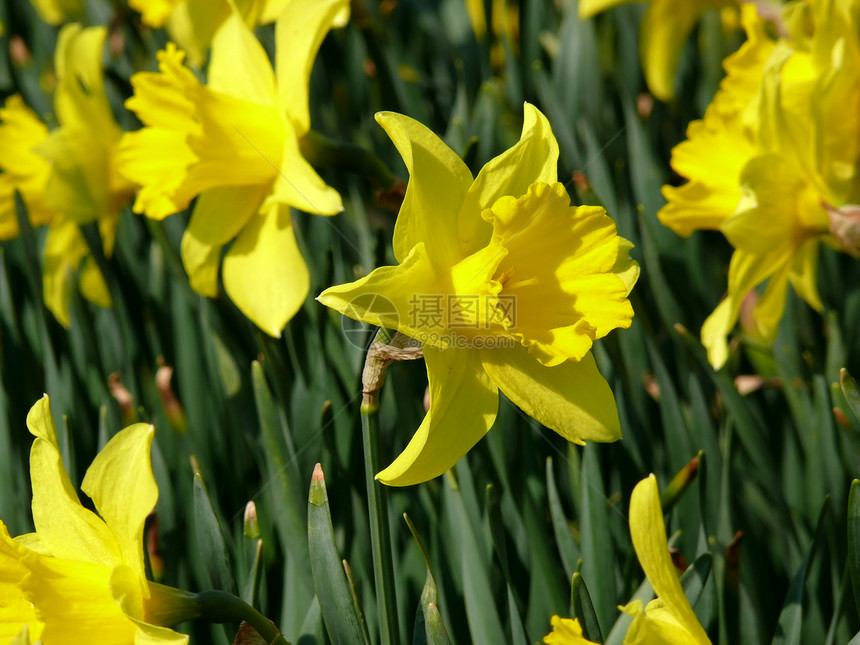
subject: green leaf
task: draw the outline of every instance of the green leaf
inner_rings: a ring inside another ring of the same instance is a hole
[[[546,475],[547,493],[554,534],[563,566],[569,575],[573,575],[576,564],[580,557],[580,550],[571,532],[567,518],[562,507],[553,471],[552,458],[547,456],[546,465]]]
[[[597,616],[592,603],[591,598],[584,580],[579,572],[575,572],[572,577],[571,586],[571,601],[574,617],[578,619],[583,631],[584,637],[595,643],[601,644],[604,642]]]
[[[486,559],[480,548],[477,535],[473,530],[460,490],[449,471],[446,475],[446,500],[448,504],[447,520],[459,539],[451,550],[451,554],[459,560],[451,560],[452,567],[459,566],[462,572],[463,582],[463,594],[471,641],[475,643],[504,643],[507,639],[495,604],[486,600],[494,596],[489,578],[489,571],[485,564]]]
[[[414,525],[408,515],[404,512],[403,517],[418,546],[426,565],[427,573],[416,616],[415,626],[413,632],[413,645],[443,645],[450,644],[450,640],[438,607],[438,597],[436,583],[426,551]]]
[[[776,633],[773,640],[773,645],[799,645],[803,642],[801,629],[803,597],[807,576],[824,529],[824,522],[831,498],[826,497],[820,513],[815,531],[809,548],[790,585],[784,606],[780,614]]]
[[[336,546],[329,508],[328,496],[321,466],[317,463],[312,477],[308,502],[308,540],[311,569],[321,612],[331,641],[336,645],[352,645],[358,643],[371,643],[362,611],[355,601],[355,596],[345,574],[342,561]]]
[[[851,482],[848,502],[847,524],[848,548],[848,565],[858,616],[860,616],[860,480],[856,479]]]
[[[712,557],[710,553],[706,552],[699,556],[692,565],[688,567],[681,577],[681,583],[690,605],[694,607],[704,589],[711,570],[712,562]]]
[[[505,524],[500,504],[498,490],[491,484],[486,487],[486,503],[488,511],[489,526],[493,544],[506,581],[508,608],[511,631],[510,643],[529,643],[523,624],[522,617],[509,566],[505,532]]]
[[[201,557],[205,567],[205,573],[210,587],[237,595],[237,588],[235,578],[233,574],[231,558],[222,532],[221,525],[214,509],[206,486],[201,473],[195,472],[193,483],[194,513],[196,535]]]
[[[855,379],[849,373],[847,369],[843,368],[840,371],[840,387],[850,408],[854,415],[856,421],[860,422],[860,396]]]
[[[594,444],[587,444],[582,451],[583,457],[582,472],[581,539],[583,563],[582,574],[587,584],[595,605],[596,613],[602,628],[613,623],[616,613],[615,555],[610,533],[609,512],[598,456],[599,447]]]

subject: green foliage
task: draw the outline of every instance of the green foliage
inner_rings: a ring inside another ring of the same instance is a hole
[[[386,491],[396,609],[394,643],[534,643],[547,634],[551,615],[577,616],[595,642],[621,643],[627,618],[616,610],[632,598],[653,598],[632,550],[626,519],[629,494],[636,482],[654,471],[664,486],[699,453],[698,474],[673,492],[666,525],[686,563],[685,589],[713,643],[848,642],[860,627],[860,495],[856,481],[860,451],[860,395],[848,371],[859,372],[860,265],[824,248],[819,282],[826,311],[820,316],[792,295],[775,346],[762,347],[741,335],[727,367],[713,372],[695,331],[722,296],[729,248],[720,237],[701,232],[683,241],[658,223],[661,184],[674,181],[667,164],[669,151],[717,88],[720,60],[735,44],[715,20],[703,23],[681,66],[681,96],[672,103],[642,110],[644,86],[638,64],[637,28],[641,7],[624,5],[588,23],[576,18],[576,1],[520,3],[518,41],[502,36],[477,42],[460,0],[433,2],[354,2],[352,23],[328,36],[313,71],[311,88],[313,127],[327,137],[369,149],[405,181],[402,162],[371,116],[381,109],[400,111],[430,126],[476,169],[517,138],[524,99],[546,112],[561,146],[560,178],[579,172],[588,180],[568,185],[575,202],[603,204],[633,244],[643,274],[631,297],[637,314],[631,329],[615,332],[595,350],[599,366],[616,394],[625,439],[613,445],[570,446],[504,401],[494,429],[450,474],[420,486]],[[378,202],[368,178],[334,169],[325,177],[344,197],[345,213],[330,219],[295,214],[301,247],[311,272],[311,296],[278,340],[249,324],[223,295],[211,301],[191,292],[177,254],[187,212],[158,223],[124,211],[114,254],[104,261],[115,308],[100,310],[73,293],[71,330],[63,330],[42,307],[40,253],[44,232],[24,227],[20,238],[0,245],[0,514],[13,535],[29,532],[26,411],[46,391],[55,414],[68,428],[64,449],[73,482],[107,438],[135,418],[156,424],[155,470],[160,492],[149,557],[163,559],[163,582],[187,589],[241,590],[294,643],[379,642],[380,628],[359,413],[363,349],[337,316],[312,300],[322,289],[393,261],[390,242],[395,215]],[[50,68],[56,29],[45,26],[25,2],[0,6],[0,94],[19,92],[41,113],[50,114]],[[420,360],[392,365],[382,395],[377,432],[381,466],[391,462],[421,423],[426,376]],[[113,17],[114,54],[107,58],[109,91],[119,123],[133,129],[135,120],[123,109],[131,72],[150,67],[164,34],[144,29],[126,6],[92,3]],[[262,547],[243,536],[243,508],[255,501]],[[229,643],[222,629],[198,624],[187,626],[196,642]],[[155,381],[162,363],[175,369],[168,390]],[[186,423],[165,403],[165,392],[176,396]],[[740,376],[751,376],[754,390],[739,392]],[[271,27],[260,29],[261,41],[272,43]],[[118,383],[132,396],[123,407]]]

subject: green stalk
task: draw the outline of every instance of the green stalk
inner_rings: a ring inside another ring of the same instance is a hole
[[[362,377],[363,393],[361,412],[363,442],[374,572],[381,639],[382,645],[390,645],[400,642],[393,561],[389,525],[387,490],[375,478],[375,474],[380,471],[378,449],[379,422],[378,418],[379,396],[388,367],[395,358],[392,353],[397,354],[397,341],[404,337],[389,330],[380,329],[368,352]]]
[[[289,645],[277,627],[261,613],[239,598],[227,592],[215,590],[200,592],[196,594],[202,610],[200,618],[213,623],[244,622],[254,628],[266,643],[273,645]]]
[[[277,626],[252,606],[233,594],[219,590],[208,590],[195,593],[149,581],[150,598],[144,600],[144,620],[150,624],[170,627],[192,620],[200,620],[216,624],[231,623],[246,623],[256,631],[269,645],[289,645]]]

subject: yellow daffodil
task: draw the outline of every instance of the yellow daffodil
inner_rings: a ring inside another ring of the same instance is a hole
[[[18,96],[10,97],[0,113],[0,209],[0,240],[17,236],[18,230],[14,192],[19,192],[27,209],[30,225],[48,224],[49,228],[45,243],[43,274],[45,303],[61,324],[69,326],[69,293],[73,274],[80,268],[80,290],[87,299],[101,306],[111,306],[108,289],[78,226],[97,222],[105,253],[111,255],[121,208],[132,196],[132,185],[118,174],[114,157],[122,133],[115,121],[105,93],[101,60],[106,31],[103,27],[82,28],[76,24],[64,26],[59,35],[56,52],[57,85],[54,104],[59,127],[50,132]]]
[[[302,2],[302,0],[204,0],[129,0],[129,6],[141,13],[141,19],[144,24],[156,28],[165,26],[172,40],[187,53],[190,63],[197,66],[202,65],[217,30],[230,16],[234,8],[238,10],[249,27],[275,22],[280,14],[293,2]],[[344,2],[333,22],[337,26],[344,26],[349,18],[349,4]]]
[[[711,363],[718,368],[728,359],[727,336],[737,322],[744,296],[767,280],[767,285],[753,312],[754,334],[772,343],[784,310],[788,284],[815,309],[822,309],[815,282],[818,252],[821,240],[855,255],[860,249],[852,239],[856,205],[860,197],[856,169],[860,154],[860,116],[860,44],[857,33],[855,0],[792,4],[786,6],[785,17],[789,36],[775,41],[767,37],[753,6],[744,6],[743,20],[750,39],[737,55],[727,60],[727,77],[703,121],[691,124],[687,140],[673,151],[672,166],[691,182],[679,188],[664,187],[668,205],[658,214],[662,222],[685,237],[698,229],[720,229],[736,249],[729,270],[728,295],[703,325],[701,336]],[[802,25],[817,26],[810,35]]]
[[[638,275],[638,265],[629,258],[630,243],[618,237],[614,223],[599,206],[570,207],[570,199],[557,178],[558,147],[546,117],[527,103],[522,136],[518,144],[489,162],[474,179],[463,161],[422,124],[400,114],[380,113],[376,117],[402,155],[411,176],[395,228],[393,244],[398,266],[379,268],[354,283],[329,288],[318,298],[323,304],[365,322],[397,330],[422,342],[430,389],[430,410],[404,452],[376,478],[390,485],[406,485],[426,481],[447,471],[491,428],[497,414],[499,389],[525,412],[572,442],[617,440],[621,435],[613,394],[598,371],[590,351],[593,341],[630,324],[633,312],[627,296]]]
[[[639,562],[657,597],[643,609],[641,601],[636,600],[621,609],[632,616],[633,620],[624,639],[624,645],[710,645],[710,640],[698,620],[682,588],[678,574],[670,555],[656,478],[652,475],[637,484],[631,496],[629,518],[631,537]]]
[[[640,52],[643,70],[650,90],[658,99],[665,101],[672,99],[675,94],[675,75],[681,54],[691,32],[703,13],[711,9],[737,6],[740,0],[651,0],[643,18],[640,33]],[[615,5],[634,0],[579,0],[579,18],[586,19]]]
[[[31,3],[45,22],[52,25],[58,25],[64,22],[80,19],[84,12],[84,0],[30,0]]]
[[[126,103],[146,125],[142,130],[126,134],[121,147],[120,171],[141,187],[133,210],[159,220],[188,206],[193,197],[199,196],[181,244],[182,258],[194,290],[212,298],[218,293],[218,271],[223,247],[234,240],[224,259],[222,276],[226,293],[245,315],[270,335],[277,336],[302,304],[309,290],[309,275],[294,235],[290,206],[315,214],[330,215],[342,211],[341,196],[324,182],[301,154],[299,141],[309,130],[308,84],[315,53],[346,0],[297,0],[290,3],[276,24],[277,75],[264,50],[237,12],[232,14],[215,33],[206,87],[182,63],[184,55],[171,44],[158,54],[159,73],[140,73],[131,78],[136,94]]]
[[[641,600],[635,600],[620,609],[634,618],[623,640],[624,645],[712,645],[698,620],[684,592],[670,554],[656,478],[652,475],[637,484],[632,493],[630,502],[629,521],[632,542],[640,564],[657,597],[643,609]],[[544,643],[551,645],[579,645],[591,643],[582,636],[582,630],[577,620],[563,619],[555,615],[552,619],[553,632],[544,638]]]
[[[570,619],[553,616],[550,622],[553,628],[553,632],[544,637],[543,642],[547,645],[595,645],[594,642],[587,639],[583,636],[583,631],[578,619]]]
[[[163,617],[179,615],[171,603],[182,603],[183,592],[147,582],[144,571],[143,528],[145,519],[155,506],[158,494],[150,460],[153,426],[138,423],[117,433],[94,459],[84,478],[81,489],[92,499],[98,515],[82,505],[64,467],[47,395],[32,407],[27,419],[28,430],[36,437],[31,450],[30,465],[33,494],[32,510],[36,532],[11,538],[5,525],[0,521],[0,640],[6,643],[26,630],[30,638],[48,643],[69,644],[96,642],[111,645],[188,643],[188,637],[161,626]]]

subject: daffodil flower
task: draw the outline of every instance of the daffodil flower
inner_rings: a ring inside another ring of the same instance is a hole
[[[702,339],[713,367],[720,368],[729,356],[727,336],[737,322],[745,296],[767,280],[767,285],[753,312],[754,334],[768,342],[773,342],[785,307],[788,284],[817,311],[822,307],[815,282],[818,252],[822,241],[852,254],[855,249],[850,238],[850,214],[858,201],[856,166],[860,155],[858,118],[844,118],[845,105],[860,105],[860,46],[849,3],[816,3],[811,9],[801,2],[786,6],[787,33],[795,35],[775,41],[768,37],[753,5],[744,5],[743,21],[750,40],[726,64],[728,74],[703,121],[691,124],[687,140],[673,150],[672,166],[691,181],[680,188],[663,187],[668,203],[658,215],[663,223],[685,237],[698,229],[720,229],[735,248],[729,270],[728,294],[702,326]],[[806,35],[803,24],[816,24],[814,34]],[[812,21],[804,13],[813,10]]]
[[[213,298],[218,292],[218,271],[223,247],[233,241],[224,259],[222,276],[226,293],[244,314],[271,336],[279,336],[287,321],[298,311],[309,290],[309,273],[297,245],[290,210],[291,206],[313,214],[332,215],[343,210],[339,194],[325,183],[301,154],[299,141],[309,130],[308,84],[315,53],[346,0],[296,0],[282,13],[276,25],[277,75],[273,70],[266,53],[238,13],[232,13],[215,34],[206,87],[182,63],[184,54],[172,45],[158,53],[159,73],[140,73],[131,78],[136,94],[126,102],[147,126],[126,135],[121,146],[120,171],[141,186],[133,210],[158,220],[187,207],[193,198],[199,195],[181,245],[182,258],[194,291]]]
[[[60,127],[50,132],[18,96],[10,97],[0,113],[0,211],[0,239],[9,239],[18,235],[14,190],[18,190],[27,209],[30,225],[49,224],[44,250],[43,281],[45,304],[61,324],[69,326],[69,297],[72,275],[80,268],[80,290],[87,299],[101,306],[111,306],[111,299],[106,285],[78,226],[97,222],[106,255],[111,255],[121,208],[132,196],[132,185],[117,173],[115,156],[121,133],[115,121],[104,88],[101,60],[106,31],[103,27],[84,28],[72,23],[60,31],[56,51],[57,88],[55,94],[55,111]]]
[[[631,537],[638,560],[657,597],[643,609],[641,601],[635,600],[621,610],[634,617],[624,640],[624,645],[712,645],[708,637],[697,618],[684,592],[676,569],[673,564],[669,550],[656,478],[652,475],[637,484],[631,496],[629,515]]]
[[[302,0],[224,0],[129,0],[129,6],[140,12],[142,22],[152,28],[166,27],[172,41],[188,54],[191,64],[198,66],[203,64],[214,35],[220,26],[229,18],[234,8],[239,12],[248,26],[253,29],[256,25],[275,22],[280,14],[293,2],[302,2]],[[349,18],[349,4],[344,2],[334,20],[335,26],[344,26]]]
[[[638,265],[629,258],[630,243],[618,237],[614,223],[601,207],[570,207],[570,198],[557,179],[558,146],[546,117],[528,103],[520,142],[488,163],[474,179],[463,161],[422,124],[400,114],[380,113],[376,117],[402,155],[411,176],[395,228],[393,244],[398,266],[379,268],[354,283],[329,288],[318,297],[323,304],[364,322],[397,330],[422,342],[430,389],[430,410],[404,452],[376,478],[389,485],[406,485],[426,481],[449,470],[494,424],[500,390],[525,412],[572,442],[617,440],[621,433],[613,394],[598,371],[590,351],[593,341],[630,324],[633,312],[627,296],[638,275]]]
[[[150,424],[135,424],[117,433],[94,459],[84,478],[81,489],[92,499],[97,514],[82,505],[63,464],[47,395],[32,407],[27,419],[28,428],[36,438],[31,449],[30,468],[33,494],[32,511],[36,532],[12,538],[4,524],[0,521],[0,641],[9,642],[26,630],[27,637],[47,643],[75,643],[96,642],[108,645],[188,643],[188,637],[161,626],[167,618],[179,615],[176,603],[183,603],[183,592],[147,581],[144,570],[143,531],[144,521],[154,507],[159,493],[152,472],[150,453],[154,430]]]
[[[631,495],[629,514],[629,524],[633,546],[640,564],[657,597],[643,609],[641,600],[635,600],[619,609],[633,617],[623,641],[624,645],[712,645],[708,637],[697,618],[684,592],[676,569],[671,559],[656,478],[652,475],[637,484]],[[552,616],[553,632],[544,638],[544,643],[551,645],[579,645],[591,643],[582,636],[582,630],[577,620],[564,619]]]
[[[737,6],[740,0],[651,0],[645,13],[640,30],[640,49],[643,69],[649,89],[658,99],[665,101],[672,99],[675,94],[675,78],[679,60],[691,32],[703,13],[711,9]],[[615,5],[634,0],[579,0],[579,14],[581,19],[586,19]]]
[[[551,633],[544,637],[543,642],[547,645],[595,645],[595,643],[587,639],[583,636],[583,631],[578,619],[574,619],[562,618],[558,616],[552,616],[551,623],[553,630]]]

